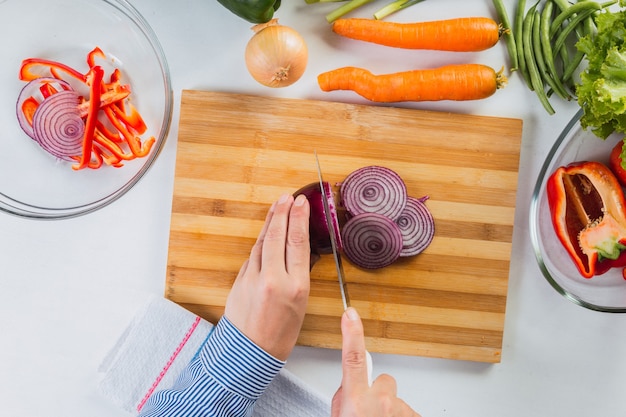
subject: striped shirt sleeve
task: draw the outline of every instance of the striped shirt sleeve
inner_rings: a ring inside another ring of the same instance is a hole
[[[256,345],[235,327],[226,317],[222,317],[212,333],[198,353],[181,374],[172,388],[158,391],[151,396],[140,412],[139,417],[197,417],[201,416],[222,417],[241,417],[249,415],[254,404],[286,363],[273,357]]]

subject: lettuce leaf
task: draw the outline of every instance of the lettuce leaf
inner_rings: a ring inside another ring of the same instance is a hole
[[[584,129],[591,129],[596,136],[605,139],[615,131],[626,133],[626,9],[615,12],[605,11],[596,16],[597,33],[588,35],[580,39],[577,44],[577,48],[584,53],[589,66],[581,73],[581,81],[576,87],[578,102],[583,110],[581,125]],[[619,4],[626,3],[626,0],[622,0]]]

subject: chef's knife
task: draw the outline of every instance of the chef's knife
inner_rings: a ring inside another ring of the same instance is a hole
[[[329,233],[331,244],[333,254],[341,293],[344,310],[345,311],[350,305],[342,263],[338,247],[338,240],[335,233],[335,229],[329,204],[329,200],[330,196],[328,196],[325,187],[317,152],[315,152],[315,156],[319,181],[323,204],[323,209]],[[366,350],[366,357],[368,380],[370,386],[372,382],[372,359],[370,353]]]
[[[331,246],[335,262],[341,293],[344,308],[344,312],[350,305],[350,303],[347,292],[345,278],[340,255],[338,249],[338,240],[335,234],[335,229],[330,208],[328,201],[329,197],[325,188],[317,153],[315,153],[319,182],[322,195],[323,209],[330,238]]]

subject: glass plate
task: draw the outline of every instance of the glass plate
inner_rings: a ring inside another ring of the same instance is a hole
[[[545,187],[548,177],[559,167],[576,161],[593,160],[608,164],[611,148],[624,136],[615,134],[603,141],[591,132],[583,130],[579,122],[582,115],[582,109],[572,119],[565,128],[550,151],[540,172],[533,194],[530,211],[530,234],[537,261],[544,276],[555,290],[573,302],[588,309],[605,312],[626,313],[626,283],[619,268],[615,268],[604,274],[587,279],[580,275],[572,260],[558,239],[552,225]]]
[[[91,212],[116,200],[133,187],[155,161],[164,144],[171,120],[173,99],[169,71],[164,54],[154,32],[136,9],[124,0],[0,0],[0,29],[2,64],[0,68],[0,84],[2,88],[0,99],[0,152],[2,159],[0,166],[0,211],[28,218],[50,219],[67,218]],[[104,166],[98,170],[86,169],[75,171],[70,167],[72,163],[59,160],[44,151],[20,129],[16,117],[16,100],[25,82],[18,80],[18,73],[22,60],[31,57],[59,61],[86,72],[85,56],[97,45],[104,51],[109,61],[122,72],[122,82],[131,86],[133,103],[145,120],[149,130],[141,138],[156,137],[156,142],[148,156],[125,162],[122,168]]]

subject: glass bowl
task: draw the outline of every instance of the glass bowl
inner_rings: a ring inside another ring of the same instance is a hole
[[[578,161],[593,160],[608,164],[610,151],[623,135],[614,134],[605,140],[598,138],[591,132],[582,129],[579,121],[582,115],[581,109],[567,125],[550,151],[543,165],[534,189],[530,210],[530,234],[537,261],[544,276],[554,289],[571,301],[583,307],[596,311],[618,313],[626,313],[626,281],[622,276],[621,268],[615,268],[604,274],[587,279],[581,275],[556,235],[551,221],[546,192],[546,183],[550,175],[559,167]]]
[[[68,218],[88,213],[110,204],[131,189],[154,163],[163,147],[171,121],[173,100],[169,70],[164,54],[154,32],[136,9],[124,0],[0,0],[0,30],[2,62],[0,69],[0,82],[2,89],[0,100],[0,155],[0,211],[27,218],[46,219]],[[123,84],[130,84],[132,91],[132,102],[144,119],[148,129],[142,138],[154,137],[156,142],[147,156],[124,162],[124,166],[119,168],[104,166],[99,169],[72,170],[70,162],[63,161],[49,154],[20,129],[16,116],[16,104],[18,96],[25,83],[17,78],[21,63],[25,58],[39,58],[61,62],[86,72],[88,68],[85,60],[88,53],[96,47],[100,47],[106,55],[107,62],[121,71]]]

